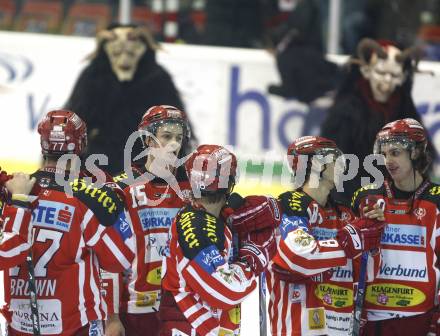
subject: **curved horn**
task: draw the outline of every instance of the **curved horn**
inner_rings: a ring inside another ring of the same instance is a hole
[[[136,33],[143,37],[146,42],[148,47],[154,50],[156,50],[160,49],[160,45],[157,43],[156,42],[149,29],[145,27],[136,27],[135,29]]]
[[[405,49],[400,54],[396,55],[396,61],[400,63],[404,63],[406,59],[410,58],[410,59],[415,61],[416,65],[420,60],[423,57],[424,53],[423,49],[417,46],[416,46]]]
[[[376,53],[378,57],[383,59],[387,58],[387,54],[382,47],[378,42],[372,39],[368,38],[363,38],[359,43],[357,49],[357,54],[362,63],[366,64],[367,63],[368,63],[366,59],[367,53],[368,52],[374,52]]]
[[[84,60],[89,61],[93,59],[97,56],[98,52],[98,50],[103,42],[109,40],[114,39],[116,35],[110,30],[102,30],[97,33],[96,38],[96,47],[94,51],[86,56]]]
[[[115,38],[116,36],[114,32],[110,30],[102,30],[98,32],[96,37],[97,43],[98,45],[102,43],[104,41],[110,40]]]

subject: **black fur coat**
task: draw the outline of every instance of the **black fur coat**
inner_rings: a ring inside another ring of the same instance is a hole
[[[153,105],[172,105],[180,109],[184,110],[182,101],[169,73],[156,62],[154,50],[148,49],[141,59],[132,81],[126,82],[120,82],[112,71],[108,57],[101,46],[96,57],[91,62],[81,73],[65,106],[79,115],[87,124],[89,136],[88,154],[102,153],[108,156],[109,164],[106,168],[108,172],[113,173],[121,171],[123,167],[123,150],[127,139],[132,132],[137,130],[137,126],[146,110]],[[138,140],[133,156],[141,150],[141,142]]]
[[[356,154],[359,159],[359,173],[353,180],[344,182],[344,199],[350,199],[353,194],[361,185],[361,176],[370,177],[363,168],[363,162],[366,156],[373,153],[373,149],[376,135],[381,128],[387,123],[398,119],[411,118],[421,121],[411,96],[412,78],[408,79],[403,86],[398,87],[387,103],[379,103],[374,100],[368,83],[360,74],[356,69],[356,75],[348,77],[340,89],[336,97],[333,105],[329,109],[325,120],[321,127],[321,135],[327,138],[334,140],[344,154]]]

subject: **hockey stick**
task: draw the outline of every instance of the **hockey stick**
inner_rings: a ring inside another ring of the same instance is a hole
[[[266,277],[264,272],[260,274],[259,279],[259,327],[260,327],[259,331],[259,335],[262,336],[266,336],[267,334],[267,320],[266,299],[266,286],[265,288],[266,281],[265,279]]]
[[[352,336],[359,336],[360,332],[363,306],[364,302],[365,295],[366,279],[366,272],[368,261],[369,252],[363,252],[361,257],[361,261],[359,277],[358,285],[357,290],[355,296],[355,302],[352,323]]]
[[[365,293],[367,278],[366,274],[367,272],[368,259],[370,251],[362,252],[358,284],[355,296],[355,301],[352,322],[351,321],[352,329],[352,336],[359,336],[361,327],[367,321],[363,321],[363,317],[362,315],[365,296]],[[385,201],[382,199],[376,199],[375,204],[379,205],[384,212],[385,210]],[[368,205],[368,197],[365,205]]]
[[[228,218],[230,214],[232,214],[234,210],[238,209],[240,207],[244,204],[244,199],[237,193],[233,193],[229,196],[226,207],[222,210],[223,214],[227,219],[227,224],[230,229],[232,233],[232,246],[233,250],[232,255],[232,262],[238,260],[238,252],[240,248],[240,242],[238,234],[235,232]]]
[[[35,280],[34,268],[32,260],[32,251],[30,250],[26,258],[26,262],[28,267],[29,280],[28,281],[30,300],[31,316],[33,332],[34,336],[41,336],[40,328],[38,308]]]

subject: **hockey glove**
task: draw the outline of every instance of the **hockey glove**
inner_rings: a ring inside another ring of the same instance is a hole
[[[339,244],[344,250],[347,258],[356,258],[363,252],[372,250],[380,247],[380,242],[385,226],[384,222],[364,218],[360,219],[358,218],[338,231],[336,238]]]
[[[269,260],[269,257],[265,249],[260,246],[254,244],[250,242],[248,242],[241,247],[239,251],[239,255],[240,259],[248,265],[254,273],[256,275],[258,275],[265,271],[267,268]]]
[[[269,259],[272,259],[276,253],[277,249],[274,230],[271,228],[266,228],[261,230],[251,232],[245,235],[242,235],[240,241],[245,242],[250,242],[256,245],[265,246],[267,250],[269,255]]]
[[[251,269],[255,275],[259,275],[267,269],[269,261],[273,257],[274,253],[273,251],[276,251],[276,242],[273,236],[271,239],[262,245],[257,245],[250,241],[244,242],[242,246],[239,251],[239,259],[245,262]]]
[[[382,195],[368,195],[362,199],[360,203],[359,208],[360,217],[363,218],[369,218],[371,219],[376,218],[380,219],[380,218],[384,219],[385,201]],[[373,218],[372,216],[371,218],[373,212],[375,213]]]
[[[244,206],[245,202],[245,200],[242,196],[237,193],[234,192],[229,196],[226,204],[221,210],[220,215],[223,220],[229,224],[230,224],[232,220],[229,216],[233,215],[236,210]]]
[[[272,197],[260,196],[249,196],[245,198],[245,204],[239,208],[235,210],[233,214],[229,218],[232,224],[233,231],[238,233],[241,236],[245,234],[267,228],[275,228],[279,226],[281,219],[280,211],[276,200]]]

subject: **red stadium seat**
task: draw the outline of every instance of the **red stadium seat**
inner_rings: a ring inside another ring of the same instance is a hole
[[[206,14],[204,11],[198,10],[196,10],[191,13],[191,20],[193,23],[197,31],[202,32],[203,32],[205,27],[206,21]]]
[[[160,13],[155,13],[151,11],[148,7],[144,6],[135,6],[132,11],[132,22],[141,26],[147,26],[154,36],[162,32],[162,18]]]
[[[424,25],[419,29],[418,36],[419,40],[423,42],[422,44],[424,49],[424,59],[434,61],[440,61],[440,25]]]
[[[74,3],[70,9],[67,15],[62,29],[62,33],[71,35],[88,36],[95,36],[98,31],[106,28],[111,21],[112,17],[112,10],[109,5],[102,3]]]
[[[0,29],[8,29],[12,27],[14,17],[16,9],[16,8],[15,4],[13,0],[1,0],[0,3]]]
[[[431,42],[440,43],[440,26],[438,25],[426,25],[421,27],[418,33],[418,37],[422,40],[427,42]]]
[[[62,2],[56,1],[28,0],[23,6],[21,11],[16,20],[14,26],[15,30],[42,33],[57,33],[62,19],[63,11],[63,6]]]

